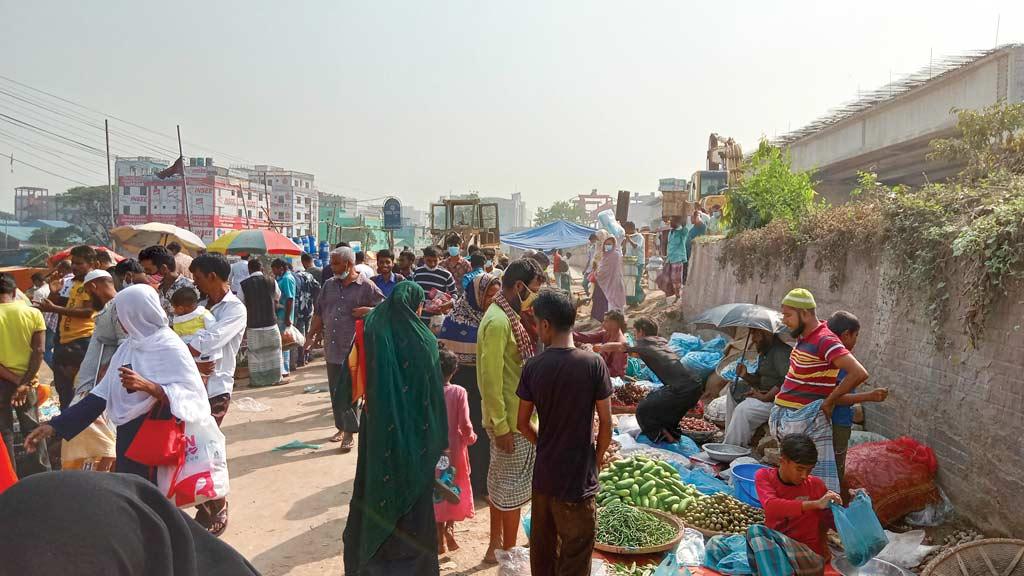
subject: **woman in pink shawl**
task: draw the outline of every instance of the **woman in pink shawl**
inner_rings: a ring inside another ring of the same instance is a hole
[[[458,357],[452,351],[442,348],[439,353],[441,369],[445,382],[443,387],[448,420],[449,463],[455,470],[454,482],[458,489],[459,495],[459,503],[450,503],[443,500],[434,504],[435,518],[438,534],[438,554],[458,550],[459,546],[455,539],[454,523],[474,517],[474,501],[470,477],[471,473],[468,452],[468,447],[476,443],[477,438],[470,420],[467,391],[461,386],[451,383],[451,379],[459,367]]]
[[[595,287],[592,306],[591,318],[600,322],[604,320],[605,314],[610,310],[624,310],[626,305],[626,297],[622,266],[622,254],[619,248],[617,238],[601,231],[598,236],[604,236],[600,246],[600,258],[594,274],[594,281]]]

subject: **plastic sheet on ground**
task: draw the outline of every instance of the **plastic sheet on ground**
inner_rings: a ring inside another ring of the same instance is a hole
[[[641,430],[635,415],[633,414],[618,415],[617,426],[619,433],[628,435],[633,438],[635,438],[640,434]]]
[[[496,550],[495,554],[498,562],[498,576],[531,576],[530,559],[530,549],[518,546],[508,550]],[[605,562],[601,560],[595,559],[591,561],[591,576],[609,576],[607,571]]]
[[[701,452],[700,448],[691,438],[684,436],[680,437],[679,441],[675,443],[663,442],[655,443],[642,434],[637,437],[637,442],[643,444],[675,453],[688,458]]]
[[[698,467],[691,470],[679,470],[681,478],[684,482],[694,485],[702,494],[709,495],[713,495],[719,493],[724,493],[730,495],[734,495],[734,491],[732,487],[720,479],[709,474]]]
[[[239,411],[246,412],[262,412],[271,411],[271,407],[262,403],[251,397],[244,397],[236,399],[232,403],[232,408]]]
[[[737,360],[727,365],[721,372],[722,377],[729,382],[735,381],[737,376],[736,372],[739,361],[737,358]],[[748,373],[757,373],[758,361],[757,356],[744,361],[744,365],[746,366]]]
[[[298,440],[294,440],[287,443],[273,448],[272,451],[284,451],[302,449],[307,449],[318,450],[321,446],[317,444],[306,443]]]

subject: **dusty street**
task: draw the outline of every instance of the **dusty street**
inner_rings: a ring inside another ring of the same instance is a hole
[[[334,431],[329,398],[326,392],[304,393],[302,389],[311,384],[327,389],[325,369],[321,361],[294,373],[290,384],[271,388],[236,388],[231,409],[222,427],[227,437],[231,477],[230,524],[224,538],[250,560],[265,576],[342,574],[342,539],[355,472],[356,453],[340,454],[336,445],[327,441]],[[477,518],[457,525],[457,536],[463,549],[441,558],[442,574],[488,575],[497,573],[497,568],[479,565],[486,547],[488,516],[485,503],[478,503]],[[294,440],[321,445],[319,450],[306,449],[274,452],[273,448]],[[272,409],[264,412],[247,412],[239,410],[244,398],[252,398]]]

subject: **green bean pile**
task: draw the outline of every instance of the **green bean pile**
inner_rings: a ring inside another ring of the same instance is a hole
[[[605,545],[629,548],[643,548],[662,545],[672,540],[677,534],[677,528],[653,515],[623,503],[617,501],[608,504],[599,510],[598,516],[596,540]]]
[[[657,565],[651,564],[638,566],[634,561],[631,565],[609,564],[612,569],[611,576],[653,576],[653,575],[657,569]]]

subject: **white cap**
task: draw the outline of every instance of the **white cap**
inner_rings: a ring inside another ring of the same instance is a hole
[[[87,274],[83,280],[83,284],[86,284],[90,282],[101,278],[105,278],[112,279],[111,275],[107,271],[103,270],[93,270]]]

